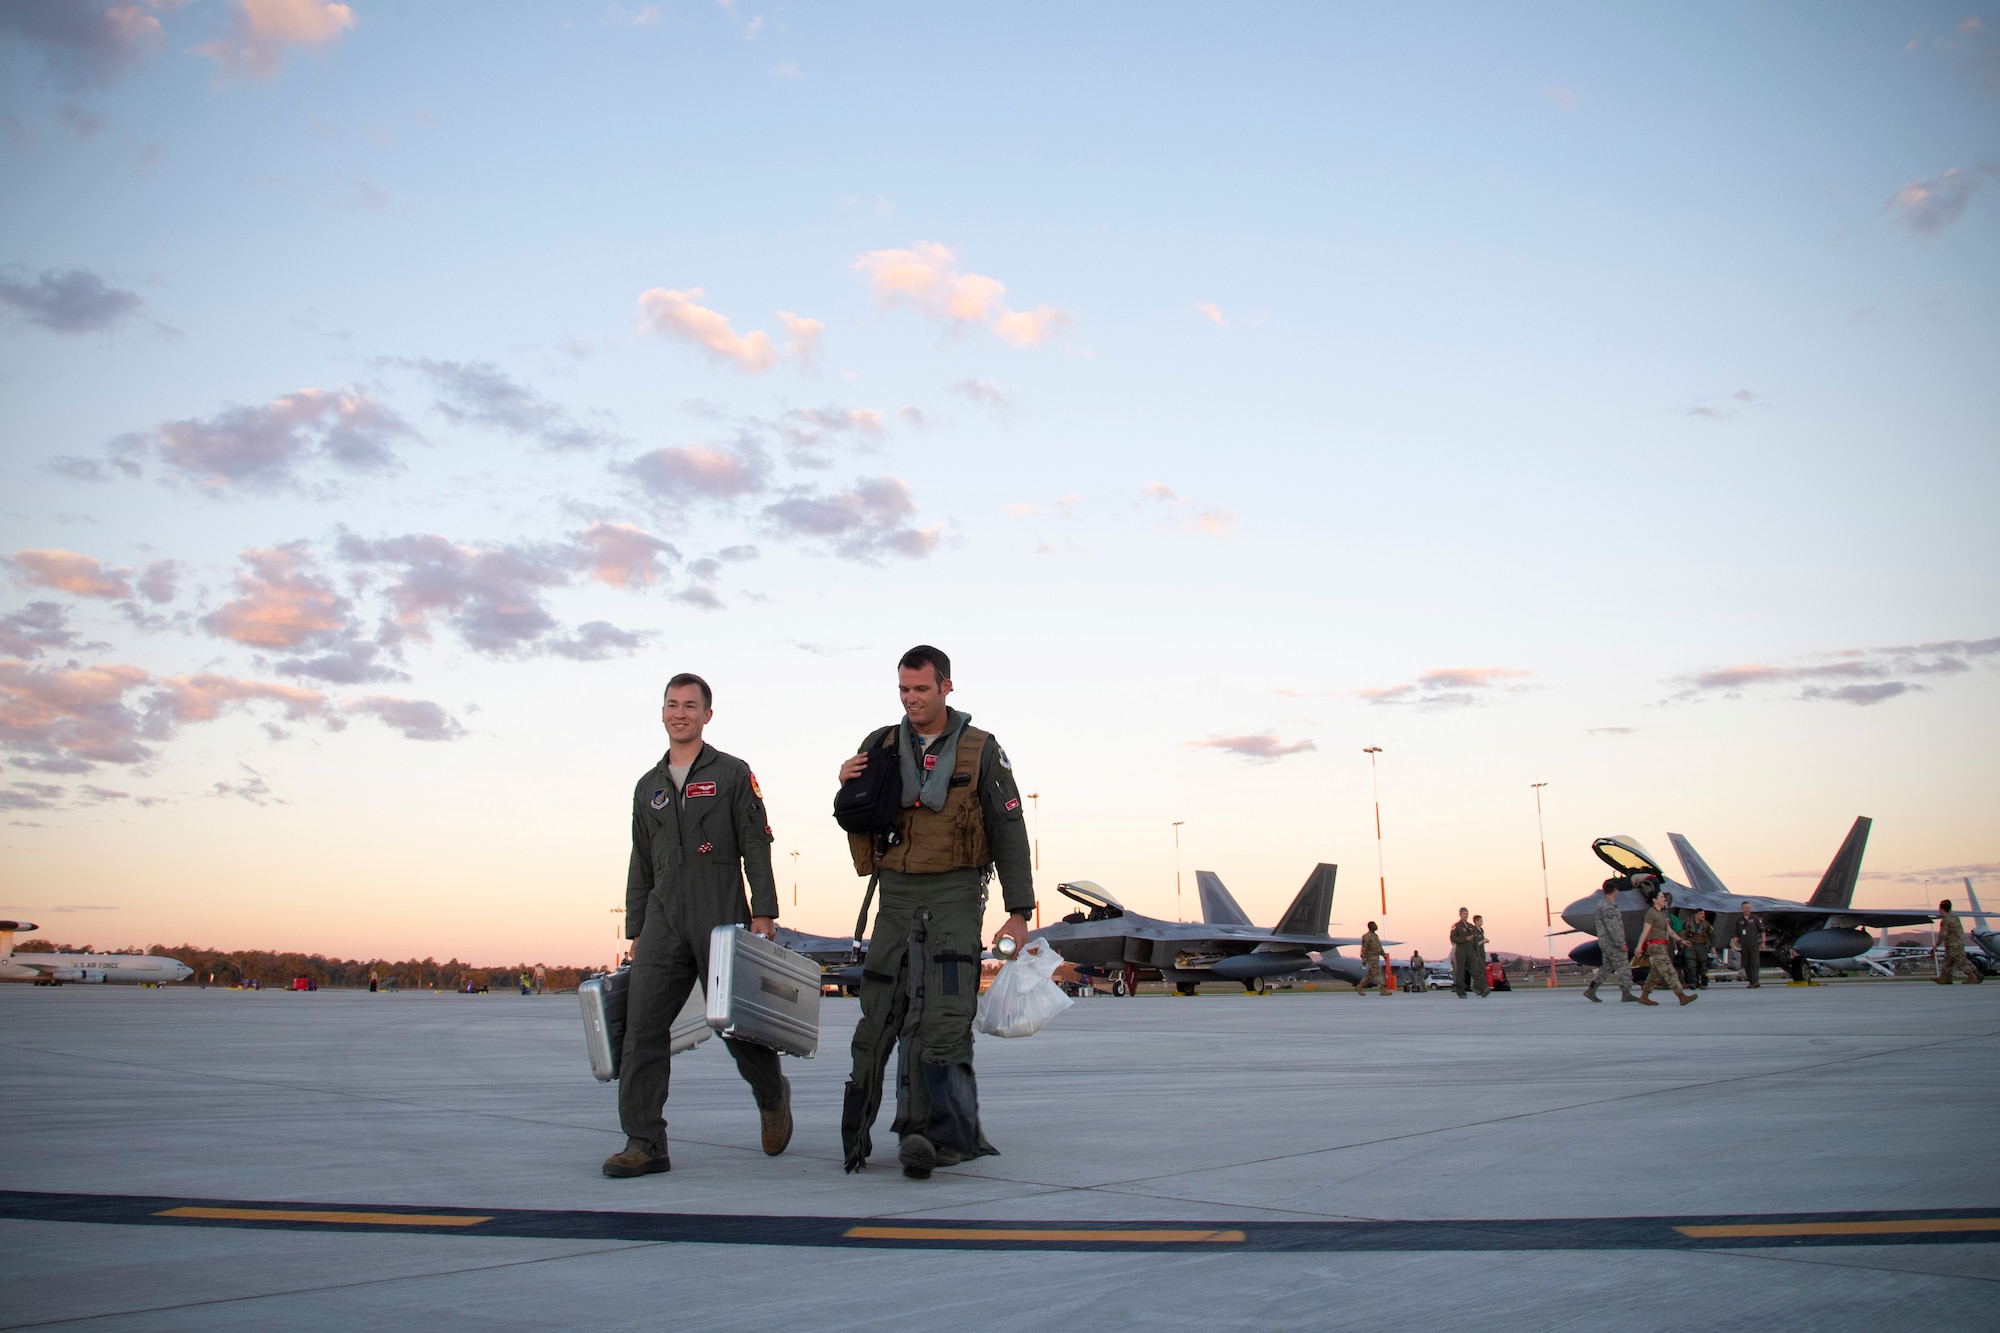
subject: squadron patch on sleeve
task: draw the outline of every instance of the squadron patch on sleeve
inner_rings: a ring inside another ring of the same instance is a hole
[[[749,782],[753,795],[760,800],[764,798],[761,789],[753,770],[749,777]]]
[[[655,791],[650,798],[651,809],[658,810],[664,808],[668,802],[669,796],[667,789],[662,788]]]
[[[1011,763],[1003,747],[996,747],[998,762],[1002,768],[1011,771]]]

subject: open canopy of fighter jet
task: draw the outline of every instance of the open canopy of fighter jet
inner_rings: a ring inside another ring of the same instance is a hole
[[[1128,994],[1141,977],[1157,976],[1189,994],[1204,980],[1229,980],[1253,987],[1260,979],[1314,970],[1313,951],[1322,954],[1318,969],[1348,980],[1359,980],[1363,970],[1358,959],[1340,957],[1337,949],[1360,944],[1359,938],[1337,938],[1327,934],[1337,871],[1335,864],[1319,863],[1274,928],[1257,927],[1211,871],[1196,871],[1205,920],[1193,923],[1168,922],[1130,910],[1097,883],[1084,880],[1058,884],[1057,891],[1082,908],[1036,932],[1067,961],[1088,972],[1121,974]]]
[[[1677,911],[1708,910],[1716,922],[1718,944],[1734,938],[1744,902],[1762,923],[1764,952],[1782,960],[1793,950],[1811,960],[1831,960],[1857,957],[1876,945],[1866,928],[1929,923],[1936,913],[1906,909],[1857,909],[1851,905],[1872,820],[1858,817],[1809,899],[1804,902],[1730,891],[1682,834],[1668,834],[1688,882],[1677,882],[1667,876],[1658,860],[1630,835],[1597,838],[1591,848],[1625,883],[1616,896],[1629,947],[1638,940],[1647,906],[1638,891],[1629,886],[1634,875],[1656,875],[1672,894]],[[1568,905],[1561,916],[1572,929],[1594,935],[1596,906],[1601,890]],[[1572,959],[1594,965],[1598,946],[1593,939],[1571,951]]]

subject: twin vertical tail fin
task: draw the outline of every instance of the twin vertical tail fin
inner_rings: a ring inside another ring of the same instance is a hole
[[[1274,934],[1327,935],[1338,865],[1318,863],[1300,891],[1274,928]]]
[[[1991,914],[1985,912],[1980,904],[1973,886],[1972,878],[1968,876],[1963,879],[1970,910],[1960,914],[1967,919],[1984,922]]]
[[[1808,902],[1813,907],[1833,909],[1851,906],[1872,821],[1866,816],[1857,818]]]
[[[1214,872],[1197,870],[1196,875],[1203,923],[1213,925],[1248,926],[1255,925]]]
[[[1683,869],[1689,886],[1706,893],[1727,896],[1730,892],[1683,835],[1670,832],[1669,838]]]

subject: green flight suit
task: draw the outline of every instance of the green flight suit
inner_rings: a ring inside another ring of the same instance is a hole
[[[987,864],[919,874],[883,869],[877,872],[879,907],[869,938],[860,996],[862,1015],[851,1042],[852,1067],[841,1118],[847,1171],[861,1169],[872,1151],[872,1132],[890,1056],[897,1055],[897,1113],[891,1128],[898,1136],[922,1135],[939,1148],[941,1162],[995,1153],[978,1122],[972,1025],[977,1009],[987,882],[997,868],[1008,912],[1033,913],[1032,855],[1020,795],[1005,751],[989,734],[978,757],[975,778],[980,817],[992,859]],[[949,769],[957,761],[943,750],[954,739],[958,713],[951,709],[946,730],[923,753]],[[879,730],[864,740],[859,753],[882,741]],[[940,817],[918,809],[915,819]]]
[[[753,915],[776,918],[779,909],[770,855],[772,835],[753,773],[743,761],[704,744],[680,788],[671,779],[666,756],[638,782],[634,793],[631,855],[626,896],[625,930],[633,945],[619,1083],[619,1117],[631,1147],[656,1155],[666,1151],[664,1107],[669,1091],[671,1026],[697,983],[706,991],[710,933],[717,924],[747,924]],[[766,1047],[723,1039],[762,1110],[782,1105],[785,1095],[778,1054]]]
[[[1469,921],[1455,923],[1451,928],[1449,937],[1453,950],[1452,968],[1454,993],[1462,999],[1474,985],[1473,974],[1475,967],[1483,974],[1483,959],[1476,963],[1474,951],[1477,947],[1478,931]]]

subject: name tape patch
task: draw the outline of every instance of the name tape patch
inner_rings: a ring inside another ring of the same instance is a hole
[[[684,790],[684,796],[690,799],[700,797],[714,797],[717,793],[717,784],[711,780],[707,782],[691,783],[687,784]]]

